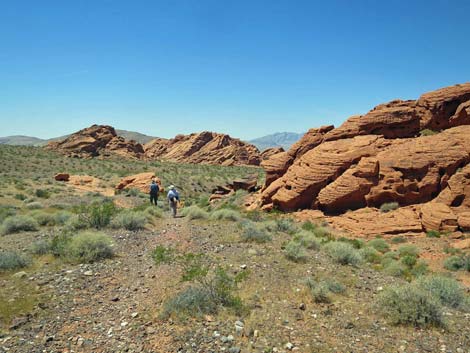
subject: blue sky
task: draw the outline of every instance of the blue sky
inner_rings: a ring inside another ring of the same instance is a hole
[[[46,138],[66,134],[95,123],[103,123],[156,136],[171,137],[175,134],[209,130],[229,133],[234,136],[248,139],[279,131],[304,131],[311,127],[327,124],[338,125],[351,115],[366,112],[377,104],[397,98],[416,99],[423,92],[470,80],[470,28],[468,21],[470,0],[347,1],[257,0],[208,0],[124,1],[110,0],[42,1],[0,0],[0,136],[23,134]]]

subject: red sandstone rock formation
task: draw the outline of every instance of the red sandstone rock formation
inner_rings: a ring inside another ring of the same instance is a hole
[[[252,145],[233,138],[228,135],[211,132],[203,132],[187,135],[178,135],[174,138],[169,140],[163,139],[156,139],[151,141],[145,145],[145,156],[149,159],[158,159],[188,163],[198,163],[222,165],[230,166],[235,165],[259,165],[261,158],[260,154],[257,148]]]

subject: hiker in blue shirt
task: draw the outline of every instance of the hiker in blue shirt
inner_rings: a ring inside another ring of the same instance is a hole
[[[176,190],[175,186],[171,185],[169,188],[169,191],[167,195],[167,198],[169,202],[170,208],[172,212],[173,218],[177,217],[176,216],[177,210],[177,205],[179,201],[180,200],[178,191]]]
[[[157,205],[158,195],[159,191],[159,187],[155,180],[152,180],[150,187],[150,202],[151,204],[155,204],[156,207]]]

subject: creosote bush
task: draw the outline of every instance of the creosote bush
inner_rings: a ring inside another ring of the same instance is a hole
[[[195,205],[185,208],[181,211],[181,215],[189,219],[190,220],[201,219],[205,219],[209,218],[209,216],[208,212],[196,205]]]
[[[442,310],[439,300],[428,291],[415,284],[406,284],[399,286],[390,286],[380,293],[378,299],[378,305],[384,316],[389,319],[392,324],[407,324],[419,327],[436,326],[444,326]]]
[[[385,240],[380,238],[376,238],[367,242],[367,245],[373,248],[382,253],[385,253],[389,251],[390,250],[390,246],[388,244]]]
[[[138,211],[122,211],[114,217],[114,218],[111,222],[111,226],[114,228],[122,228],[133,231],[144,229],[147,222],[147,218],[144,212]]]
[[[17,252],[9,251],[0,251],[0,270],[12,270],[25,267],[29,264],[30,261],[22,255],[18,254]]]
[[[38,228],[38,224],[36,220],[30,216],[22,215],[14,216],[9,217],[4,220],[0,229],[0,234],[4,235],[8,234],[17,233],[23,231],[36,231]]]
[[[292,240],[286,245],[285,250],[285,254],[288,259],[295,262],[305,262],[307,259],[307,254],[304,246],[300,243],[294,240]]]
[[[388,203],[385,203],[381,205],[380,210],[381,212],[386,213],[395,210],[399,208],[399,206],[398,202],[392,202]]]
[[[271,237],[269,233],[263,228],[257,225],[252,222],[246,222],[243,226],[242,232],[241,236],[243,241],[252,242],[263,243],[267,242],[271,240]]]
[[[241,216],[239,212],[230,209],[224,208],[225,209],[220,209],[216,210],[211,213],[210,218],[214,220],[226,220],[236,222],[241,220]]]
[[[428,276],[424,276],[417,280],[417,284],[422,288],[428,291],[438,298],[442,304],[454,308],[458,308],[464,303],[465,299],[465,294],[464,290],[460,284],[453,278],[447,277],[440,275],[432,275]]]
[[[67,243],[66,241],[64,252],[67,257],[67,259],[73,262],[84,263],[92,263],[104,259],[112,257],[114,253],[112,246],[111,238],[100,232],[93,232],[89,231],[87,232],[83,232],[71,237],[71,238]]]
[[[326,244],[324,248],[327,254],[331,257],[333,261],[342,265],[351,265],[356,266],[360,264],[363,260],[358,250],[354,248],[351,244],[343,242],[337,241],[333,241]]]

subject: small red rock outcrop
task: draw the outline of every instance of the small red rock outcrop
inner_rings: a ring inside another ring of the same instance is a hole
[[[130,189],[137,189],[144,193],[149,193],[150,185],[153,179],[159,186],[160,192],[164,191],[161,181],[153,172],[145,172],[137,174],[128,176],[123,178],[116,187],[117,190]]]
[[[92,126],[81,130],[60,141],[54,141],[49,143],[46,148],[60,152],[69,156],[82,158],[114,155],[119,155],[128,158],[141,158],[143,154],[143,146],[133,141],[127,141],[122,137],[117,135],[113,127],[105,125],[92,125]]]
[[[65,181],[65,182],[69,181],[70,177],[70,174],[66,173],[59,173],[55,175],[54,179],[57,181]]]
[[[274,147],[266,149],[265,150],[261,152],[261,160],[266,160],[270,158],[272,156],[279,153],[285,152],[285,150],[281,147]]]
[[[151,141],[144,146],[145,153],[145,157],[149,159],[159,159],[187,163],[198,163],[231,166],[236,165],[259,165],[261,158],[259,150],[253,145],[243,142],[228,135],[205,131],[188,135],[178,135],[174,138],[169,140],[159,138]]]

